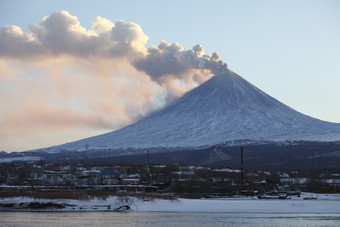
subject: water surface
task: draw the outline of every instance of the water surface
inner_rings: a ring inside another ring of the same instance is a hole
[[[189,213],[167,212],[77,212],[0,212],[0,225],[3,226],[88,226],[295,226],[340,226],[340,214],[267,214],[245,213]]]

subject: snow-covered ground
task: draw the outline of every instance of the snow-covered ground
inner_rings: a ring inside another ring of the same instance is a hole
[[[150,202],[136,203],[135,208],[136,211],[144,211],[153,212],[157,211],[168,212],[214,212],[247,213],[340,213],[340,200],[301,200],[303,199],[280,200],[236,199],[208,199],[204,200],[188,199],[181,199],[177,202],[173,202],[164,200],[160,200],[156,202]]]
[[[113,196],[104,200],[96,199],[84,201],[65,199],[37,199],[24,197],[4,198],[0,200],[0,204],[16,204],[15,207],[3,208],[0,210],[8,210],[19,211],[23,210],[28,211],[28,209],[16,209],[17,206],[34,202],[45,203],[63,204],[65,207],[61,209],[50,208],[48,211],[115,211],[115,209],[124,205],[128,205],[132,208],[128,211],[137,212],[213,212],[258,213],[318,213],[322,214],[333,213],[340,213],[340,194],[324,194],[302,193],[301,197],[292,197],[286,200],[260,200],[256,198],[249,197],[214,199],[189,199],[167,200],[161,200],[145,201],[134,198],[130,198],[126,201]],[[304,200],[305,197],[317,197],[317,200]]]

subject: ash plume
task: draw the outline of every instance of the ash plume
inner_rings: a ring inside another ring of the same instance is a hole
[[[99,16],[93,19],[91,29],[83,27],[77,17],[66,11],[60,11],[44,17],[38,25],[28,25],[29,32],[24,32],[20,27],[13,25],[7,25],[0,28],[0,106],[0,137],[7,139],[14,135],[25,135],[35,128],[37,134],[56,128],[96,128],[113,130],[135,121],[170,102],[196,86],[204,82],[214,74],[227,69],[227,65],[220,59],[220,55],[215,52],[210,55],[205,54],[202,46],[198,44],[190,50],[186,50],[177,43],[170,44],[163,40],[159,45],[146,48],[148,37],[139,25],[131,22],[127,23],[121,20],[115,23]],[[18,113],[25,113],[24,117]]]

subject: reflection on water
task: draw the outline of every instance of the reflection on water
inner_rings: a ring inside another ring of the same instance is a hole
[[[340,226],[340,214],[273,214],[235,213],[187,213],[165,212],[123,212],[119,213],[113,212],[0,212],[0,225],[3,226],[296,226]]]

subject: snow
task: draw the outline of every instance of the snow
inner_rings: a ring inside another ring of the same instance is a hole
[[[215,212],[260,213],[317,213],[319,214],[340,213],[340,194],[325,194],[303,193],[302,192],[301,197],[292,197],[292,199],[284,200],[260,200],[254,197],[242,197],[219,199],[189,199],[167,200],[161,200],[145,201],[130,197],[128,204],[122,200],[114,196],[110,197],[105,200],[95,199],[85,201],[65,199],[37,199],[26,197],[22,197],[4,198],[0,199],[0,203],[17,203],[15,204],[24,203],[37,202],[44,203],[51,202],[61,204],[68,204],[73,205],[60,210],[53,209],[48,211],[111,211],[123,205],[131,205],[131,212]],[[317,197],[317,200],[303,200],[304,197]]]
[[[298,112],[266,94],[230,70],[224,73],[216,75],[205,83],[189,92],[173,104],[149,117],[141,121],[116,131],[109,133],[57,146],[38,150],[52,153],[62,151],[83,151],[87,143],[90,150],[112,149],[145,148],[188,148],[209,146],[224,143],[232,143],[239,140],[262,141],[297,141],[301,140],[314,141],[340,141],[340,124],[321,121]],[[125,155],[134,153],[121,151]]]
[[[31,156],[21,156],[23,157],[18,157],[6,158],[2,158],[0,159],[0,163],[7,163],[17,161],[23,161],[28,162],[33,161],[31,162],[36,161],[38,161],[42,159],[41,157]]]
[[[166,168],[166,165],[154,165],[151,167],[158,168]]]
[[[226,168],[222,169],[215,169],[212,171],[219,172],[224,172],[233,173],[237,173],[241,172],[241,170],[237,170]]]
[[[282,178],[281,177],[280,182],[287,183],[302,184],[306,184],[308,182],[308,178]]]
[[[331,157],[329,158],[335,157],[333,158],[340,157],[340,151],[332,151],[334,152],[330,152],[325,154],[319,154],[314,157],[317,157],[324,158]]]
[[[127,204],[123,202],[115,197],[110,197],[105,200],[97,199],[99,198],[88,200],[83,200],[61,199],[45,199],[26,197],[14,197],[10,198],[6,198],[0,199],[0,203],[4,204],[8,204],[12,203],[17,204],[37,202],[42,203],[68,204],[69,205],[62,209],[41,209],[47,211],[111,211],[117,208]],[[21,209],[14,208],[14,210],[20,211]],[[25,211],[30,211],[30,209],[22,209]],[[2,208],[5,210],[12,210],[10,209]],[[35,209],[31,211],[40,211]]]
[[[207,199],[203,200],[193,199],[180,199],[178,202],[163,200],[155,202],[145,202],[136,204],[135,207],[136,211],[151,212],[216,212],[249,213],[340,213],[340,201],[318,200],[240,200],[219,200]]]

